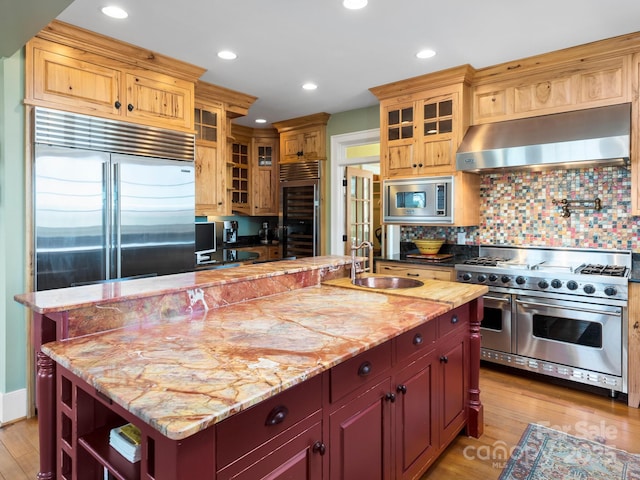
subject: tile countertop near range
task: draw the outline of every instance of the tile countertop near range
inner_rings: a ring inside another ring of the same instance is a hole
[[[177,318],[162,323],[137,325],[48,344],[42,347],[45,353],[108,397],[171,439],[182,439],[303,381],[452,309],[454,304],[428,298],[439,298],[453,285],[448,282],[435,282],[429,288],[414,292],[417,298],[398,291],[384,293],[356,288],[343,288],[324,284],[312,286]],[[474,299],[486,293],[486,286],[465,285],[465,298]]]

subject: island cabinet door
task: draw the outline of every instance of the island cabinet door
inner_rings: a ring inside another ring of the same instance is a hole
[[[440,425],[440,445],[448,444],[460,431],[466,423],[468,414],[468,371],[465,367],[469,361],[469,345],[466,336],[455,336],[438,352],[439,356],[437,360],[440,364],[439,375],[440,379],[438,388],[439,402],[441,406]]]
[[[439,364],[434,365],[435,353],[433,349],[429,354],[423,356],[408,365],[398,372],[396,379],[396,403],[395,441],[396,479],[415,479],[435,457],[439,444],[438,440],[435,386],[437,375],[436,370]]]
[[[325,450],[325,445],[321,442],[322,432],[321,417],[319,413],[300,423],[307,427],[292,438],[282,443],[277,441],[270,442],[262,446],[239,462],[218,472],[217,480],[322,480],[323,474],[323,463],[322,456]],[[249,464],[252,458],[254,463]]]
[[[390,442],[391,438],[391,407],[392,403],[390,378],[386,378],[351,400],[346,399],[330,414],[329,425],[329,442],[328,447],[330,467],[329,479],[334,480],[353,480],[357,479],[378,480],[392,479]]]

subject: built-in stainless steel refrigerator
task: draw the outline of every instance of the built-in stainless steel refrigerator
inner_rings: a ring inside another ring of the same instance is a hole
[[[167,274],[193,270],[195,260],[193,135],[185,134],[39,108],[35,110],[34,185],[35,286],[38,291],[121,278]]]
[[[300,162],[280,165],[280,205],[279,232],[283,257],[306,257],[320,255],[319,241],[320,237],[320,162]]]

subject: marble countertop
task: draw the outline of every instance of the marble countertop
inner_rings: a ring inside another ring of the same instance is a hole
[[[152,297],[160,295],[235,283],[321,269],[350,264],[352,259],[347,256],[318,256],[277,262],[249,265],[238,268],[203,270],[185,273],[90,285],[68,288],[18,294],[13,298],[18,302],[38,313],[44,314],[71,310],[86,307]]]
[[[175,318],[162,323],[139,325],[47,344],[42,347],[45,353],[108,397],[171,439],[182,439],[328,369],[341,362],[390,339],[451,309],[448,304],[402,296],[320,285],[211,310],[198,316]]]

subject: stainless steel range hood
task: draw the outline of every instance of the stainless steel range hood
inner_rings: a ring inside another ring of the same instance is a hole
[[[629,162],[631,104],[624,104],[487,124],[471,126],[467,132],[456,154],[456,165],[458,170],[479,172],[503,169],[520,169],[525,168],[536,170],[555,168],[582,168],[591,166],[622,165]]]

